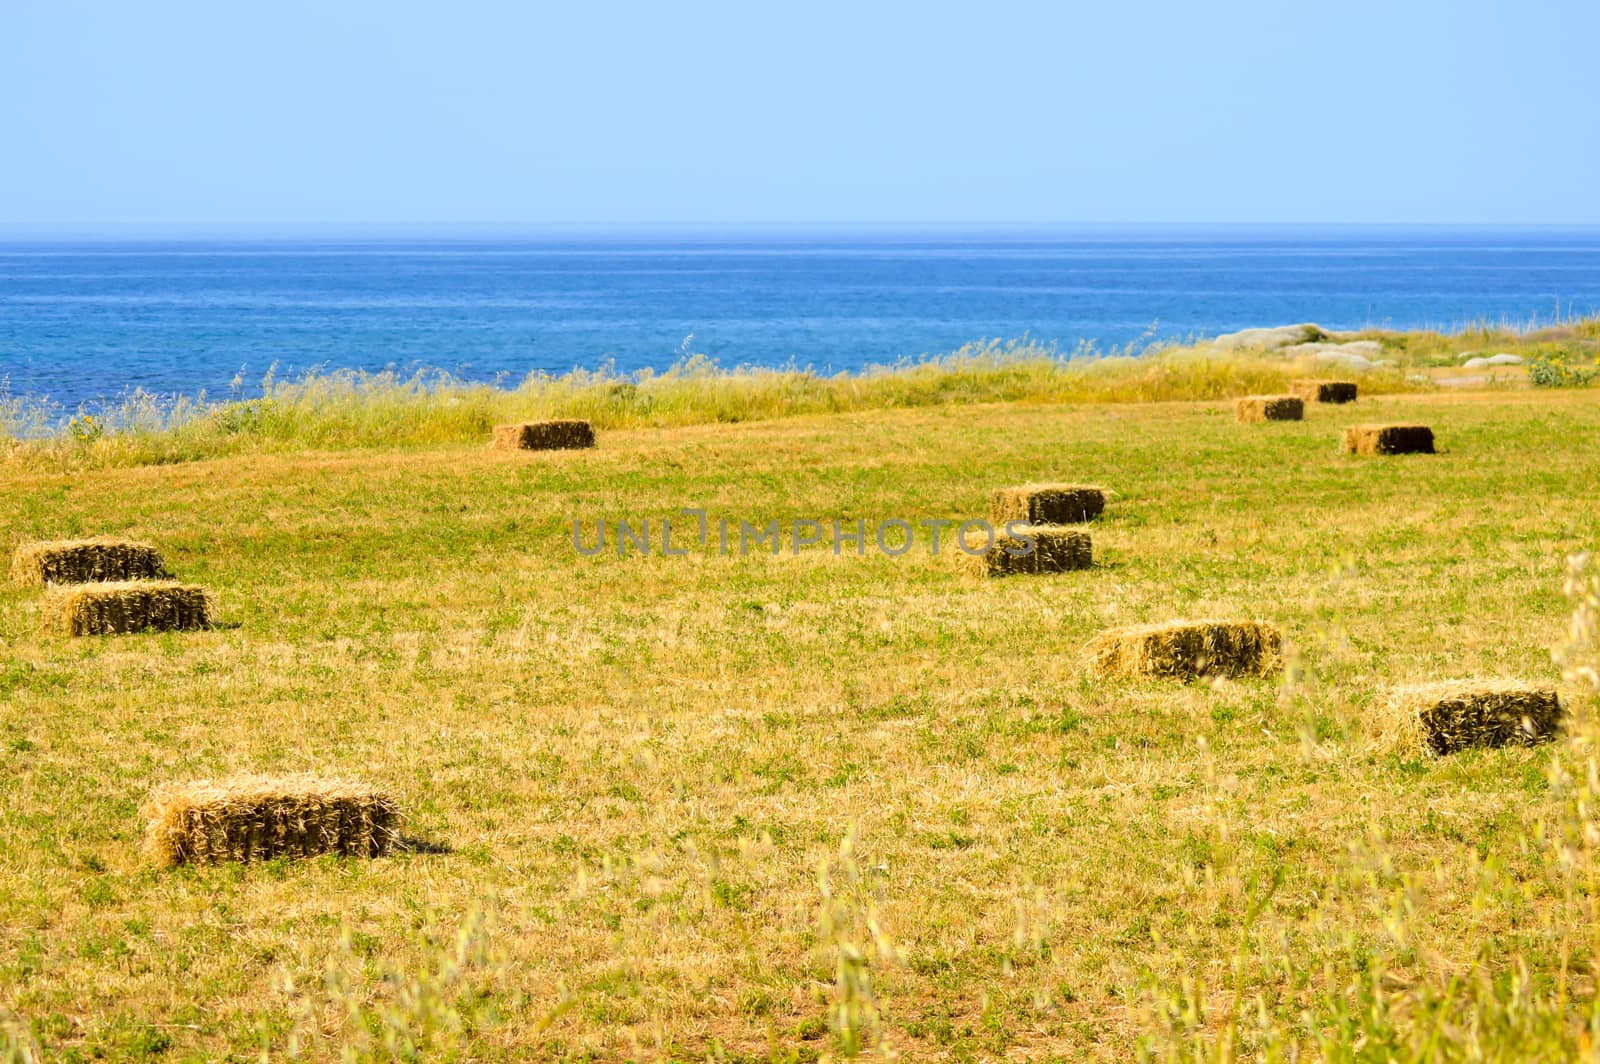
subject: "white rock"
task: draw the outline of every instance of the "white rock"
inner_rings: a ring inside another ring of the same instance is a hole
[[[1376,363],[1358,354],[1333,351],[1320,356],[1318,360],[1352,369],[1370,369],[1375,367]]]
[[[1276,327],[1247,329],[1217,337],[1214,343],[1217,348],[1228,350],[1250,347],[1271,350],[1321,340],[1326,335],[1318,325],[1308,323]]]
[[[1382,345],[1376,341],[1353,341],[1346,343],[1335,343],[1319,342],[1298,344],[1282,348],[1277,352],[1286,357],[1309,357],[1351,368],[1363,369],[1391,363],[1376,357],[1382,354]]]
[[[1280,349],[1280,353],[1286,356],[1306,356],[1319,357],[1330,353],[1350,355],[1358,355],[1369,360],[1381,355],[1383,350],[1380,342],[1369,341],[1353,341],[1345,343],[1317,342],[1298,344]]]
[[[1520,356],[1509,353],[1502,353],[1491,356],[1480,356],[1469,358],[1462,364],[1466,368],[1474,368],[1523,365],[1525,360]]]

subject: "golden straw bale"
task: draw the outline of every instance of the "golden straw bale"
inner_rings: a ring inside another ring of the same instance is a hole
[[[374,857],[390,853],[399,841],[400,806],[391,796],[364,783],[298,776],[251,776],[163,785],[154,791],[141,811],[147,822],[144,850],[158,865],[169,867],[189,862],[246,861],[333,853],[347,856]]]
[[[1433,432],[1429,427],[1418,425],[1362,425],[1345,428],[1343,439],[1343,448],[1346,453],[1361,455],[1389,455],[1415,453],[1428,454],[1435,453]]]
[[[494,427],[494,446],[499,449],[546,450],[593,448],[596,441],[594,430],[588,421],[569,419],[500,426]]]
[[[973,552],[958,545],[956,555],[961,568],[978,575],[991,577],[1028,573],[1051,573],[1092,568],[1092,544],[1088,533],[1053,525],[1015,526],[1016,536],[997,530],[990,545],[985,549]],[[968,542],[968,546],[975,550],[984,544]]]
[[[1554,688],[1517,681],[1476,679],[1436,682],[1395,688],[1389,696],[1384,724],[1403,746],[1441,756],[1472,747],[1500,747],[1510,745],[1534,745],[1555,738],[1567,715]]]
[[[1302,399],[1296,396],[1251,396],[1237,399],[1235,403],[1236,421],[1243,423],[1298,420],[1303,420],[1304,406]]]
[[[1103,513],[1106,499],[1104,490],[1096,487],[1058,484],[1039,484],[1000,489],[992,495],[990,521],[997,529],[1013,522],[1035,525],[1058,525],[1089,521]]]
[[[1180,621],[1124,627],[1101,632],[1084,648],[1090,674],[1096,676],[1191,678],[1202,676],[1265,676],[1282,669],[1281,634],[1275,625],[1252,621],[1210,621]]]
[[[150,630],[196,630],[210,627],[213,622],[213,603],[209,594],[201,587],[168,581],[131,581],[72,585],[50,589],[44,605],[46,626],[69,636],[131,633]]]
[[[1354,381],[1310,380],[1297,380],[1292,383],[1291,390],[1306,402],[1337,404],[1352,402],[1357,399],[1358,387]]]
[[[11,576],[16,583],[32,586],[89,582],[158,579],[168,576],[162,556],[156,548],[129,540],[107,537],[87,539],[27,542],[17,546],[12,559]]]

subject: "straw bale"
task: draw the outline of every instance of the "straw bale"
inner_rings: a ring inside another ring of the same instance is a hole
[[[155,547],[129,540],[107,537],[85,539],[29,542],[17,546],[12,559],[11,575],[14,582],[32,586],[89,582],[159,579],[168,576],[162,556]]]
[[[1441,756],[1472,747],[1500,747],[1510,745],[1534,745],[1555,738],[1567,715],[1554,688],[1517,681],[1472,679],[1444,681],[1399,687],[1390,692],[1385,725],[1406,746]]]
[[[972,553],[958,548],[956,555],[963,569],[978,575],[993,577],[1024,573],[1035,574],[1087,569],[1092,567],[1092,546],[1090,536],[1084,532],[1053,525],[1017,526],[1017,535],[1011,535],[997,529],[991,546],[979,553]]]
[[[1013,522],[1034,525],[1059,525],[1089,521],[1100,515],[1104,510],[1106,499],[1104,490],[1098,487],[1058,484],[1038,484],[1001,489],[995,492],[991,501],[991,524],[1000,529]]]
[[[1085,648],[1089,672],[1095,676],[1191,678],[1202,676],[1264,676],[1278,671],[1282,665],[1280,631],[1276,626],[1260,622],[1207,620],[1135,625],[1101,632]]]
[[[1236,420],[1242,423],[1250,422],[1303,420],[1304,406],[1302,399],[1296,396],[1251,396],[1237,399],[1235,403]]]
[[[569,419],[496,426],[494,430],[494,447],[502,449],[544,450],[577,449],[593,447],[596,441],[594,430],[588,421]]]
[[[1429,427],[1420,425],[1362,425],[1345,428],[1342,447],[1346,453],[1361,455],[1389,455],[1414,453],[1429,454],[1435,453],[1433,432]]]
[[[169,784],[156,788],[141,811],[146,820],[145,852],[159,865],[169,867],[191,862],[248,861],[284,857],[306,857],[328,853],[358,857],[376,857],[392,852],[399,841],[400,812],[397,801],[382,791],[355,781],[299,776],[250,776]]]
[[[47,627],[71,636],[118,634],[154,630],[194,630],[207,628],[212,624],[213,603],[209,594],[202,587],[169,581],[127,581],[68,585],[50,589],[45,600],[44,615]]]
[[[1356,401],[1358,394],[1358,386],[1354,381],[1312,380],[1295,380],[1290,389],[1306,402],[1340,404]]]

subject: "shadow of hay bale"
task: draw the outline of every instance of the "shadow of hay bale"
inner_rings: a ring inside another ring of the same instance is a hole
[[[402,834],[397,839],[395,843],[395,851],[427,855],[447,855],[454,852],[453,848],[445,843]]]

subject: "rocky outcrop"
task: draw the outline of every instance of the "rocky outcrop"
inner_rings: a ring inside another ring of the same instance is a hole
[[[1220,336],[1213,342],[1215,347],[1224,350],[1254,349],[1264,351],[1287,358],[1311,358],[1350,369],[1360,370],[1394,365],[1393,361],[1383,357],[1383,346],[1376,340],[1337,341],[1336,336],[1311,322],[1277,327],[1248,329]]]
[[[1327,333],[1312,322],[1276,327],[1247,329],[1217,337],[1213,344],[1224,351],[1245,348],[1257,348],[1265,350],[1275,350],[1290,346],[1316,342],[1327,339]]]

